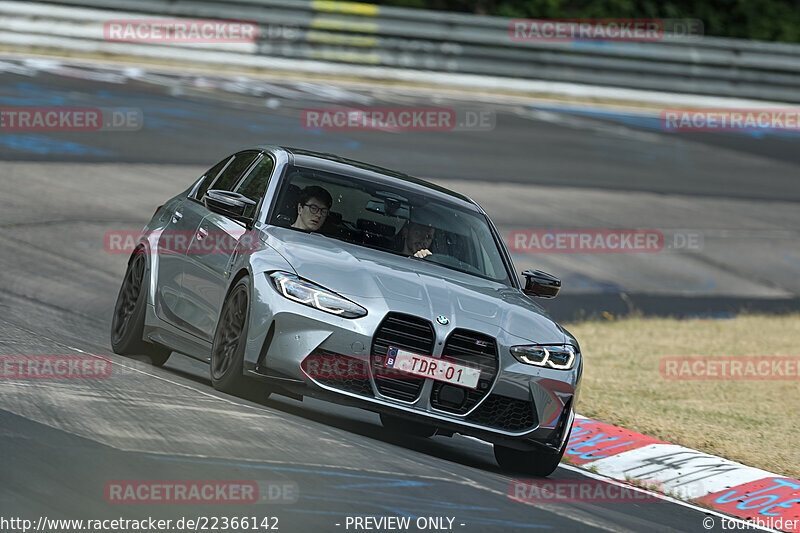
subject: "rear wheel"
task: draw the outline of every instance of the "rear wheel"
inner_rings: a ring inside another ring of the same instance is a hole
[[[434,435],[436,431],[435,427],[386,414],[380,413],[381,423],[386,430],[397,434],[408,435],[422,437],[430,437]]]
[[[249,305],[250,281],[248,277],[244,277],[238,281],[225,300],[213,339],[210,369],[212,385],[217,390],[256,401],[263,400],[268,396],[266,387],[260,383],[243,375],[244,355],[248,330],[249,318]]]
[[[143,340],[143,335],[147,296],[147,266],[143,248],[137,248],[129,262],[117,299],[112,317],[111,338],[112,349],[117,354],[129,356],[142,356],[146,358],[155,366],[163,366],[172,352],[167,348],[149,343]]]
[[[517,472],[542,477],[547,477],[555,471],[559,464],[563,456],[567,446],[567,440],[558,453],[549,453],[545,451],[533,450],[523,451],[495,444],[493,445],[495,458],[500,467],[504,470],[510,472]]]

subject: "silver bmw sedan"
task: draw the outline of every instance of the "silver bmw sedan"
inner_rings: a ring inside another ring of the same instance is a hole
[[[144,356],[160,367],[174,351],[209,363],[212,386],[221,391],[254,399],[280,394],[296,398],[311,396],[376,411],[387,431],[420,436],[464,434],[493,442],[496,460],[504,469],[542,476],[550,475],[561,460],[572,425],[582,371],[582,357],[576,338],[550,318],[532,298],[554,298],[562,285],[556,277],[540,271],[523,271],[524,283],[517,277],[511,257],[497,229],[479,205],[463,195],[401,173],[329,154],[274,146],[260,146],[225,157],[182,193],[165,202],[145,227],[131,254],[112,320],[111,342],[116,354]]]

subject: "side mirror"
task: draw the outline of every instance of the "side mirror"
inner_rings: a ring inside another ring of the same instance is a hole
[[[526,295],[543,298],[555,298],[559,293],[561,286],[561,281],[554,276],[545,272],[538,270],[528,270],[521,273],[526,279],[525,287],[523,291]]]
[[[249,212],[256,206],[256,202],[238,193],[220,190],[208,190],[203,198],[203,202],[209,210],[215,213],[220,214],[244,223],[249,227],[253,220],[253,213]]]

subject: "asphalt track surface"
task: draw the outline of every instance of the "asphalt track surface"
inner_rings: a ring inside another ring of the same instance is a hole
[[[304,131],[298,124],[299,109],[324,102],[419,105],[431,102],[398,95],[370,95],[328,87],[273,84],[272,94],[254,96],[235,91],[196,92],[175,81],[91,80],[84,73],[55,74],[20,65],[0,76],[0,105],[137,107],[145,112],[147,126],[141,132],[94,134],[0,132],[0,174],[4,186],[0,204],[0,355],[94,355],[112,358],[110,378],[58,381],[0,380],[0,516],[29,518],[159,518],[240,516],[279,517],[279,531],[345,531],[346,516],[454,517],[454,531],[702,531],[703,510],[670,503],[519,503],[508,498],[509,482],[517,477],[499,472],[488,445],[465,437],[395,438],[383,432],[374,414],[308,400],[272,399],[253,404],[212,390],[206,365],[175,354],[162,370],[111,354],[108,339],[111,313],[127,257],[104,251],[101,238],[108,229],[140,228],[160,202],[179,191],[224,154],[258,142],[275,142],[335,152],[481,191],[492,187],[506,195],[477,198],[508,228],[545,223],[548,217],[516,220],[509,205],[527,213],[523,190],[551,200],[537,207],[567,228],[575,202],[587,210],[598,203],[604,208],[581,222],[603,223],[602,214],[617,201],[639,200],[639,214],[622,210],[633,224],[674,211],[698,224],[716,216],[720,231],[739,215],[748,217],[737,231],[770,231],[769,253],[794,240],[796,213],[798,160],[792,158],[796,139],[683,139],[655,142],[652,131],[631,129],[609,118],[558,117],[509,105],[498,110],[494,131],[403,135],[391,133],[329,134]],[[114,505],[104,501],[104,486],[111,481],[132,480],[249,480],[297,487],[298,501],[245,505]],[[796,295],[796,265],[776,281],[759,269],[748,291],[784,302]],[[581,271],[590,290],[614,264],[590,263],[594,276]],[[558,468],[552,480],[580,480],[584,475],[569,468]],[[655,277],[673,280],[686,259]],[[759,262],[752,252],[738,256],[745,265]],[[550,259],[552,266],[569,266],[571,258]],[[597,289],[580,297],[604,297]],[[717,276],[728,264],[706,274]]]
[[[664,250],[655,254],[516,253],[517,268],[537,268],[557,274],[565,283],[560,297],[546,305],[558,320],[605,313],[624,314],[636,309],[646,314],[724,316],[744,310],[779,312],[800,309],[800,201],[798,133],[770,134],[739,133],[675,134],[662,132],[657,118],[545,103],[524,103],[386,88],[145,71],[134,68],[75,67],[48,60],[17,61],[0,59],[0,106],[72,106],[139,109],[145,120],[141,131],[65,132],[6,132],[0,135],[0,160],[59,163],[42,167],[30,167],[30,172],[58,173],[69,164],[119,164],[115,167],[100,166],[114,184],[125,180],[131,164],[161,164],[177,185],[168,193],[178,190],[226,154],[257,143],[274,143],[325,151],[385,166],[448,185],[479,200],[506,235],[518,229],[656,229],[664,234]],[[490,113],[496,116],[491,130],[424,132],[359,131],[329,132],[305,129],[300,121],[301,110],[323,106],[436,106],[456,109],[459,117],[469,111]],[[128,220],[112,222],[137,230],[162,198],[153,197],[148,207]]]

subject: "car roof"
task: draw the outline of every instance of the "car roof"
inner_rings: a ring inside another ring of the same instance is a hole
[[[476,203],[466,196],[427,181],[393,170],[356,160],[341,157],[335,154],[319,152],[303,149],[271,145],[260,145],[255,149],[270,151],[282,151],[286,153],[291,163],[300,166],[363,178],[388,183],[401,181],[403,185],[420,193],[436,196],[444,196],[451,201],[456,200],[467,204],[474,209],[480,210]]]

